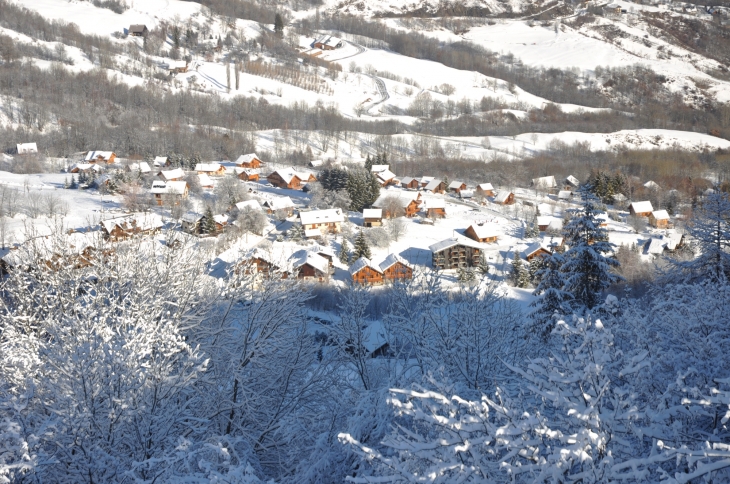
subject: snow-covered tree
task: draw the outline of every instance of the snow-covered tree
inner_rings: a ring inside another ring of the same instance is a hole
[[[524,263],[519,252],[515,250],[514,257],[512,263],[510,278],[514,286],[521,288],[526,288],[529,284],[529,273],[527,269],[524,265]]]
[[[362,257],[370,259],[372,257],[369,245],[366,237],[363,231],[360,230],[355,240],[353,252],[350,259],[355,261]]]
[[[565,282],[561,269],[564,263],[562,255],[555,251],[552,255],[544,258],[544,265],[539,274],[540,281],[533,294],[540,297],[530,304],[533,309],[529,316],[532,320],[536,329],[544,339],[552,332],[557,319],[571,313],[570,305],[571,295],[563,290]]]

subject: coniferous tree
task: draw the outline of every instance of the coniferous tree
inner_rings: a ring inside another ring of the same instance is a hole
[[[275,15],[274,24],[274,30],[277,34],[281,35],[283,34],[284,26],[284,22],[282,17],[278,11]]]
[[[570,305],[571,295],[563,290],[565,280],[561,269],[564,263],[564,257],[553,248],[553,254],[549,257],[544,257],[543,266],[538,275],[540,281],[532,295],[541,296],[529,305],[534,308],[529,316],[535,327],[539,329],[542,337],[546,338],[552,331],[556,322],[555,315],[565,315],[571,311]]]
[[[535,216],[532,222],[528,224],[525,230],[525,238],[532,238],[539,237],[540,233],[539,226],[537,220],[537,216]]]
[[[488,265],[485,252],[482,251],[480,254],[479,261],[477,268],[477,269],[482,276],[484,276],[488,274],[490,269],[489,270],[489,265]]]
[[[343,238],[339,254],[338,255],[340,261],[344,264],[348,265],[350,261],[349,247],[346,239],[343,236]]]
[[[369,173],[371,172],[373,164],[374,164],[370,154],[367,154],[367,156],[365,162],[365,170]]]
[[[70,188],[73,189],[77,189],[78,187],[78,178],[76,175],[72,175],[71,179],[71,183]]]
[[[202,221],[201,233],[206,234],[214,234],[216,231],[216,227],[213,213],[212,209],[209,205],[206,209],[205,214]]]
[[[515,251],[514,258],[512,263],[511,278],[513,285],[520,288],[526,288],[529,284],[529,274],[518,251]]]
[[[530,283],[534,286],[537,287],[540,282],[541,277],[541,272],[544,268],[546,263],[545,261],[545,257],[535,257],[530,261],[528,269]]]
[[[572,217],[564,228],[566,243],[569,247],[564,256],[565,261],[561,269],[565,276],[565,283],[564,290],[570,293],[576,305],[576,309],[583,307],[591,309],[601,301],[601,292],[613,284],[623,279],[612,273],[610,268],[619,266],[618,260],[606,254],[612,253],[613,245],[608,241],[607,230],[601,227],[597,216],[600,212],[596,207],[596,199],[590,186],[584,186],[579,190],[583,206],[582,208],[568,210]]]
[[[370,248],[364,233],[361,229],[355,241],[354,248],[351,260],[356,261],[362,257],[370,259],[372,257]]]
[[[66,177],[64,183],[64,189],[68,189],[70,188],[70,184],[69,179],[70,178]]]

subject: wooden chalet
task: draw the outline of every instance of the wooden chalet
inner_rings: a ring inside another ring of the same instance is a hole
[[[495,196],[494,188],[491,183],[483,183],[476,186],[476,193],[484,197],[491,197]]]
[[[131,163],[125,166],[125,171],[128,172],[133,173],[146,174],[151,173],[151,168],[147,162],[143,161]]]
[[[368,259],[364,257],[361,257],[350,266],[349,270],[353,283],[367,285],[379,285],[384,283],[384,278],[380,267],[374,264]]]
[[[402,177],[400,184],[402,188],[415,190],[421,187],[419,180],[411,177],[404,177],[403,179]]]
[[[198,174],[206,174],[210,176],[214,176],[218,177],[226,174],[226,168],[219,163],[197,163],[194,170]]]
[[[167,69],[170,74],[174,74],[185,73],[188,71],[189,66],[187,61],[181,60],[183,61],[169,61],[168,64]]]
[[[562,219],[556,217],[550,216],[537,216],[537,223],[539,231],[544,232],[549,230],[558,231],[562,231],[563,223]]]
[[[329,265],[327,260],[316,253],[308,252],[307,253],[296,256],[292,262],[292,267],[297,279],[324,282],[329,278]]]
[[[333,36],[328,35],[324,35],[314,41],[313,46],[315,48],[323,50],[333,50],[342,47],[343,43],[341,39]]]
[[[30,143],[22,143],[16,144],[16,155],[29,155],[38,154],[37,144],[34,142]]]
[[[421,199],[421,193],[405,192],[399,192],[390,190],[381,193],[380,197],[373,203],[373,207],[383,209],[383,216],[388,219],[393,217],[395,214],[390,213],[386,207],[384,206],[387,199],[391,197],[397,197],[406,217],[414,217],[420,209]]]
[[[504,190],[499,192],[494,196],[493,201],[494,203],[502,205],[510,205],[515,203],[515,195],[510,191]]]
[[[544,247],[541,242],[536,242],[529,245],[524,250],[520,251],[521,258],[529,262],[530,261],[537,257],[545,257],[553,255],[549,250]]]
[[[153,162],[153,166],[157,168],[166,167],[170,166],[170,162],[168,157],[166,156],[158,156],[154,158]]]
[[[432,267],[436,270],[440,270],[453,269],[478,266],[482,250],[480,246],[468,239],[454,238],[449,238],[428,247],[432,253]]]
[[[648,217],[650,225],[655,228],[664,229],[668,228],[670,219],[668,212],[665,210],[660,210],[654,211]]]
[[[283,212],[288,216],[292,216],[294,212],[294,204],[290,197],[279,197],[266,200],[262,202],[262,206],[267,214],[271,215],[279,212]]]
[[[213,215],[213,224],[215,228],[214,232],[207,234],[203,234],[203,228],[208,224],[207,217],[208,216],[195,213],[190,213],[183,215],[181,227],[184,232],[196,235],[217,235],[223,232],[228,225],[228,217],[221,214],[217,215]]]
[[[256,169],[261,167],[263,163],[260,159],[255,153],[250,153],[252,154],[247,154],[239,156],[239,157],[235,162],[236,166],[243,168],[252,168]]]
[[[374,173],[374,174],[381,186],[385,186],[395,184],[397,183],[395,174],[388,169],[381,171]]]
[[[301,190],[303,187],[303,183],[307,181],[308,177],[297,172],[292,169],[276,170],[267,176],[267,180],[271,185],[286,189]]]
[[[640,217],[649,217],[654,210],[650,201],[642,201],[640,202],[632,202],[629,206],[629,211],[630,215]]]
[[[477,242],[486,243],[496,243],[501,232],[497,228],[495,224],[471,224],[464,232],[465,236]]]
[[[180,168],[169,170],[162,170],[158,172],[157,176],[162,180],[166,182],[173,181],[182,181],[185,175],[184,171]]]
[[[259,170],[250,168],[245,168],[237,167],[233,169],[235,174],[241,181],[258,182],[260,179],[260,174]]]
[[[580,185],[580,181],[575,177],[571,175],[569,175],[564,181],[563,186],[563,190],[571,191],[571,192],[576,190]]]
[[[420,184],[421,188],[425,188],[428,184],[435,180],[435,177],[431,176],[423,176],[418,179],[418,180]]]
[[[427,218],[434,220],[438,218],[446,218],[445,201],[441,199],[432,199],[428,201],[426,207],[426,214]]]
[[[383,210],[379,208],[375,208],[371,209],[363,209],[363,227],[375,227],[382,226],[383,222],[382,223],[383,215]]]
[[[424,187],[423,185],[423,190],[428,192],[441,194],[445,193],[447,187],[446,187],[445,183],[439,180],[434,180],[429,181]]]
[[[152,194],[157,205],[161,206],[167,202],[176,205],[180,204],[181,200],[187,198],[188,194],[188,184],[184,181],[172,181],[166,182],[159,180],[154,180],[150,192]]]
[[[541,177],[533,179],[532,178],[531,187],[535,189],[552,190],[558,187],[557,183],[554,176],[544,176],[546,177]]]
[[[143,24],[131,24],[128,30],[129,35],[141,37],[146,37],[149,32],[148,28]]]
[[[87,163],[75,163],[69,170],[70,173],[83,173],[94,172],[98,173],[104,170],[101,167],[95,164]]]
[[[324,233],[339,233],[341,225],[344,220],[344,216],[341,209],[326,209],[324,210],[316,210],[300,212],[299,217],[306,237],[313,237],[322,235]]]
[[[198,176],[197,174],[199,184],[201,188],[206,189],[211,189],[215,187],[215,184],[211,178],[206,174],[199,174]]]
[[[141,214],[130,215],[108,219],[101,222],[102,233],[105,238],[112,240],[120,240],[139,235],[150,235],[158,232],[164,225],[160,216],[152,213],[139,213]]]
[[[461,190],[465,190],[467,187],[466,183],[459,181],[452,181],[449,185],[448,187],[449,191],[453,193],[457,193],[457,194],[461,192]]]
[[[403,258],[395,254],[389,254],[378,266],[383,276],[384,281],[395,281],[411,279],[413,278],[413,269]]]
[[[116,154],[111,151],[89,151],[86,155],[84,161],[91,164],[98,163],[102,163],[111,164],[115,162],[116,158]]]

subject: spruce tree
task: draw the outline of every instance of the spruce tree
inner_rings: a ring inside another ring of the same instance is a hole
[[[541,272],[544,268],[546,263],[545,261],[546,257],[538,257],[540,256],[534,258],[530,261],[528,270],[530,282],[532,285],[537,287],[539,285],[541,277],[542,277]]]
[[[365,170],[369,173],[372,171],[373,161],[371,158],[370,154],[368,154],[365,161]]]
[[[206,234],[214,234],[216,231],[216,227],[214,217],[212,210],[209,205],[206,209],[205,214],[202,221],[202,226],[200,229],[201,233]]]
[[[525,267],[520,255],[518,251],[515,251],[514,258],[512,263],[511,278],[513,285],[520,288],[526,288],[529,284],[529,273]]]
[[[539,226],[537,220],[537,216],[535,216],[532,222],[528,224],[525,230],[525,238],[532,238],[539,237],[540,233]]]
[[[528,315],[545,340],[552,331],[556,322],[555,315],[565,315],[571,311],[570,302],[572,298],[570,294],[563,290],[565,280],[561,269],[565,261],[561,254],[554,250],[550,257],[544,258],[544,266],[538,274],[540,281],[533,295],[540,297],[529,305],[535,309]]]
[[[70,178],[66,177],[64,183],[64,189],[68,189],[70,188],[70,184],[69,179]]]
[[[371,251],[366,239],[364,232],[361,229],[355,241],[354,248],[351,260],[356,261],[362,257],[370,259],[371,257]]]
[[[488,265],[485,252],[482,251],[479,258],[479,262],[477,268],[477,269],[482,276],[484,276],[488,274],[490,269],[489,270],[489,265]]]
[[[459,267],[457,270],[457,279],[460,283],[465,284],[473,283],[476,279],[476,274],[474,270],[470,268]]]
[[[582,208],[568,210],[572,217],[564,228],[566,243],[569,247],[564,256],[565,260],[561,270],[565,275],[565,285],[564,290],[571,294],[577,310],[583,307],[591,309],[601,301],[601,292],[613,284],[623,279],[619,276],[611,273],[610,269],[619,265],[616,259],[608,255],[613,249],[613,244],[608,242],[607,231],[601,227],[597,216],[600,212],[596,207],[596,199],[592,193],[592,187],[584,186],[579,190],[583,206]]]
[[[71,183],[70,188],[73,189],[77,189],[78,187],[78,178],[76,175],[72,175],[71,179]]]
[[[346,239],[343,236],[343,238],[340,250],[338,257],[341,262],[346,265],[349,265],[350,259],[349,251],[349,247]]]
[[[283,18],[281,17],[280,13],[277,12],[275,15],[274,24],[274,30],[277,34],[281,35],[283,34],[284,26]]]

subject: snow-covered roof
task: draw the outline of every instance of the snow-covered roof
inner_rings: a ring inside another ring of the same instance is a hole
[[[379,173],[390,169],[388,164],[381,164],[379,165],[372,165],[371,170],[372,173]]]
[[[652,205],[650,201],[642,201],[638,202],[632,202],[629,207],[632,208],[635,213],[639,213],[652,212],[654,211]]]
[[[474,248],[481,249],[482,247],[475,242],[467,238],[448,238],[428,247],[431,252],[438,252],[448,248],[453,247],[458,245],[462,245]]]
[[[223,214],[217,214],[213,216],[213,218],[214,222],[221,225],[225,225],[228,224],[229,218],[227,215]]]
[[[159,176],[166,180],[173,180],[179,178],[184,178],[184,171],[180,168],[176,168],[171,170],[163,170],[159,172]]]
[[[620,193],[613,195],[613,200],[619,202],[624,201],[628,198],[626,196]]]
[[[554,176],[547,176],[543,177],[532,179],[532,186],[536,187],[549,188],[553,188],[557,186],[557,184]]]
[[[472,190],[461,190],[459,194],[460,198],[464,199],[469,198],[473,198],[474,196],[474,191]]]
[[[378,266],[381,272],[385,271],[394,265],[400,263],[410,268],[410,266],[406,260],[396,254],[389,254]]]
[[[89,171],[87,170],[101,171],[102,169],[101,167],[95,164],[85,163],[77,163],[73,165],[72,165],[70,169],[70,171],[76,170],[81,171]]]
[[[668,231],[665,238],[667,242],[666,246],[668,250],[675,250],[677,246],[681,243],[683,236],[682,234],[676,231]]]
[[[666,210],[658,210],[652,212],[652,216],[657,220],[669,220],[670,216]]]
[[[380,208],[385,204],[385,200],[392,197],[398,199],[398,200],[403,208],[408,207],[412,201],[420,202],[418,201],[419,193],[411,191],[391,190],[383,190],[377,200],[372,204],[373,207]]]
[[[428,182],[424,188],[425,190],[432,191],[436,189],[441,184],[441,180],[433,179]],[[432,178],[430,177],[423,177],[426,178]],[[422,177],[422,181],[423,183],[423,179]]]
[[[213,181],[208,174],[204,173],[203,174],[199,174],[197,175],[199,183],[201,187],[210,187],[214,185]]]
[[[509,197],[509,196],[513,193],[507,190],[504,190],[497,193],[494,198],[494,202],[498,203],[502,203],[506,202]]]
[[[141,173],[148,173],[152,170],[147,162],[135,162],[128,165],[128,169],[131,171],[137,171]]]
[[[195,171],[210,172],[215,172],[219,171],[221,167],[220,163],[198,163],[195,167]]]
[[[324,164],[323,160],[312,160],[309,162],[309,166],[314,167],[320,167]]]
[[[262,208],[260,204],[257,200],[248,200],[246,201],[242,201],[235,204],[236,210],[237,208],[240,212],[241,211],[247,208],[249,209],[256,210],[262,210]]]
[[[404,177],[400,180],[401,184],[402,185],[406,185],[414,181],[414,180],[417,181],[415,178],[411,177]]]
[[[273,173],[277,173],[282,179],[285,183],[289,184],[295,176],[302,181],[307,181],[309,178],[309,174],[297,171],[293,167],[277,170]]]
[[[378,208],[372,208],[370,209],[364,209],[363,212],[363,217],[367,219],[370,218],[378,218],[378,219],[382,218],[382,209]]]
[[[569,199],[571,198],[573,194],[571,191],[567,190],[560,190],[558,194],[558,199],[565,200]]]
[[[448,188],[451,189],[459,189],[462,185],[466,185],[463,182],[459,181],[453,181],[449,184]]]
[[[302,225],[308,225],[326,223],[340,223],[344,221],[344,217],[340,209],[326,209],[324,210],[316,210],[300,212],[300,218]]]
[[[329,272],[329,261],[325,258],[313,252],[301,252],[302,251],[293,255],[291,260],[293,269],[297,269],[307,264],[319,271],[326,274]]]
[[[93,159],[101,159],[105,161],[108,161],[114,153],[111,151],[89,151],[85,157],[85,161],[89,161]]]
[[[566,183],[567,183],[575,187],[577,187],[580,185],[580,181],[575,177],[571,175],[570,175],[565,179]]]
[[[503,235],[503,233],[496,224],[490,223],[486,223],[481,225],[473,224],[470,226],[476,234],[477,238],[482,239],[496,237]]]
[[[555,245],[557,247],[561,246],[564,242],[564,238],[560,236],[546,236],[541,239],[541,245],[545,250],[553,251],[551,246]]]
[[[663,238],[652,238],[647,241],[644,247],[644,252],[647,254],[653,254],[655,255],[663,253],[667,245],[667,241]]]
[[[290,197],[286,196],[287,197],[278,197],[267,200],[261,203],[262,205],[272,210],[277,210],[286,209],[294,207],[294,204]]]
[[[203,215],[198,213],[192,212],[187,212],[189,213],[185,213],[182,217],[182,221],[186,223],[192,223],[190,224],[196,223],[200,220],[202,219]]]
[[[477,188],[482,189],[480,190],[487,191],[494,190],[494,188],[491,183],[482,183],[477,185]]]
[[[161,217],[154,213],[137,213],[108,219],[101,221],[102,227],[110,234],[114,228],[118,226],[124,230],[129,230],[133,228],[137,228],[143,231],[151,230],[161,228],[164,224]]]
[[[647,181],[643,186],[648,189],[654,190],[658,190],[661,188],[660,187],[656,182],[649,180],[651,181]]]
[[[431,176],[423,176],[417,179],[423,184],[424,183],[429,183],[435,180],[435,177]]]
[[[525,259],[544,248],[542,245],[542,242],[535,242],[526,246],[520,253],[521,257]]]
[[[426,209],[445,209],[446,205],[446,203],[444,199],[438,198],[434,198],[426,201],[425,206]]]
[[[376,173],[376,175],[381,181],[386,182],[387,182],[395,178],[395,174],[389,170],[387,169]]]
[[[38,153],[37,143],[33,142],[34,143],[20,143],[16,145],[17,150],[17,154],[21,155],[24,154],[29,154]]]
[[[349,269],[349,274],[353,275],[362,270],[366,267],[370,267],[372,269],[377,272],[382,273],[382,271],[380,267],[372,263],[370,259],[363,257],[361,257],[351,265]]]
[[[153,182],[151,192],[153,194],[169,194],[184,195],[187,188],[187,182],[183,181],[168,181],[166,182],[158,180]]]
[[[177,60],[179,61],[172,60],[168,60],[167,62],[168,70],[181,69],[183,69],[187,67],[187,62],[183,60]]]
[[[247,163],[251,163],[254,159],[260,160],[260,159],[255,153],[251,153],[249,154],[245,154],[240,156],[236,159],[235,164],[239,166]]]
[[[158,167],[160,166],[164,166],[167,162],[169,157],[165,156],[156,156],[153,161],[153,165]]]

